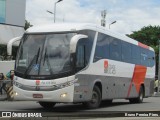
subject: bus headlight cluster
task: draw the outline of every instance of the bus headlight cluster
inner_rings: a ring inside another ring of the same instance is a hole
[[[18,93],[15,91],[13,91],[13,95],[16,96],[18,96]]]
[[[13,81],[13,83],[16,87],[21,88],[23,85],[22,84],[15,81]]]
[[[63,98],[67,97],[67,93],[64,93],[59,96],[62,98]]]
[[[57,89],[62,89],[62,88],[70,86],[74,84],[74,81],[70,81],[68,82],[56,85],[53,86]]]

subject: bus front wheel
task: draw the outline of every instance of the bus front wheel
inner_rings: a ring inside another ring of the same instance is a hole
[[[39,103],[43,108],[48,109],[52,109],[55,105],[57,103],[51,102],[39,102]]]
[[[101,102],[101,92],[98,86],[94,86],[92,93],[92,96],[91,101],[83,103],[86,107],[90,109],[97,108],[100,106]]]

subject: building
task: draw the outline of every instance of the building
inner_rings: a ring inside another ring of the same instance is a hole
[[[25,18],[25,14],[26,0],[0,0],[0,44],[7,44],[9,40],[15,37],[20,36],[24,33]]]

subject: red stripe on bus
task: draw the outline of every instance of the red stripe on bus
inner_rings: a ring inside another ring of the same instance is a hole
[[[131,82],[130,81],[130,85],[128,90],[127,99],[129,97],[132,86],[133,80],[135,73],[135,68],[137,67],[134,67],[134,71]]]
[[[135,65],[134,71],[130,85],[128,90],[127,99],[129,97],[131,90],[133,82],[136,88],[137,93],[139,93],[140,87],[141,84],[144,83],[145,78],[147,70],[147,67],[138,65]]]
[[[138,46],[142,47],[143,48],[149,49],[149,46],[145,45],[145,44],[138,42]]]

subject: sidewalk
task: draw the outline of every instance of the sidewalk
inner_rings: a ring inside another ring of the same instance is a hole
[[[157,92],[155,93],[154,93],[153,97],[160,97],[160,91],[159,93]]]

